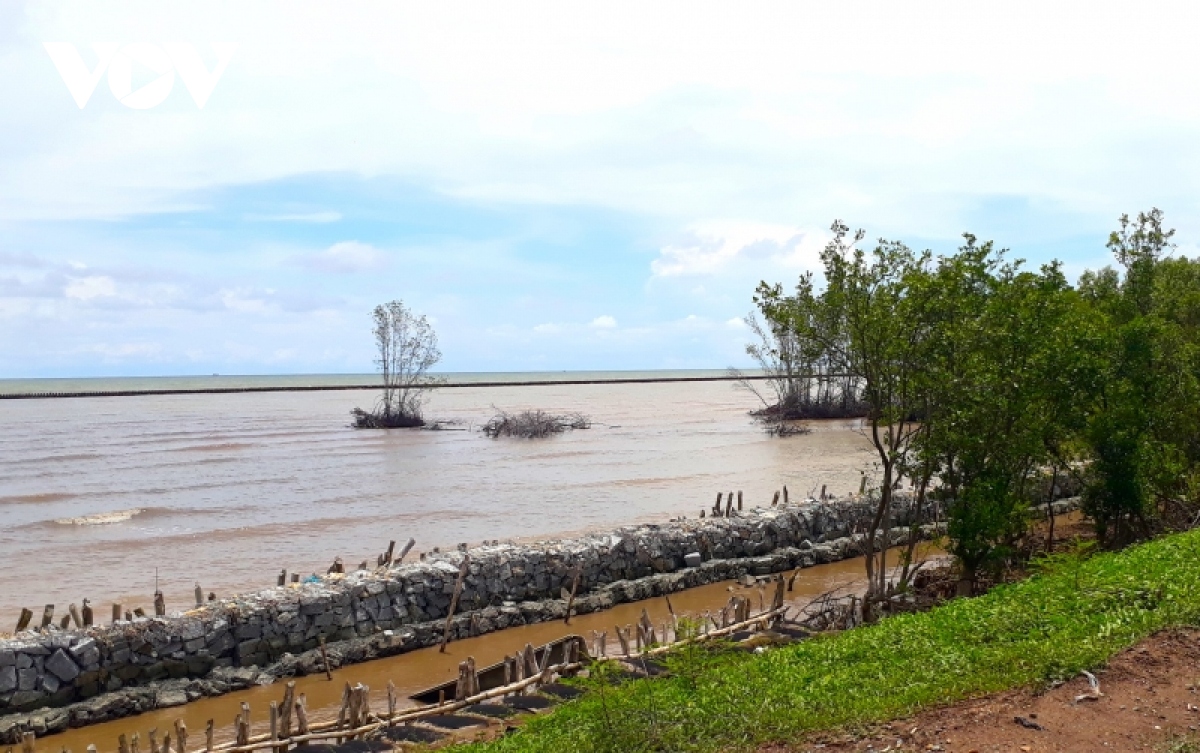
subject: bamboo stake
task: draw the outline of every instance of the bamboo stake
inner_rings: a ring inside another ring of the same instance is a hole
[[[187,728],[182,719],[177,719],[174,723],[175,736],[176,738],[177,753],[187,753]]]
[[[404,557],[410,552],[415,545],[416,542],[414,538],[410,538],[405,546],[401,551],[395,562],[399,563],[403,561]]]
[[[570,623],[571,613],[579,584],[580,585],[581,571],[579,567],[575,568],[570,595],[568,600],[564,624],[569,625]]]
[[[306,698],[305,694],[300,694],[295,704],[295,709],[297,720],[297,729],[301,736],[308,735],[310,730],[307,717],[306,704]]]
[[[332,681],[332,677],[326,648],[325,638],[322,634],[319,638],[319,646],[322,659],[323,665],[327,680]]]
[[[285,738],[290,737],[291,733],[291,723],[294,704],[295,685],[295,681],[290,681],[286,684],[284,695],[280,707],[280,737]]]
[[[449,639],[450,632],[453,616],[456,609],[461,592],[464,579],[467,573],[470,560],[470,554],[465,554],[459,569],[458,575],[454,589],[445,624],[442,642],[439,649],[439,653],[445,653],[445,649]]]

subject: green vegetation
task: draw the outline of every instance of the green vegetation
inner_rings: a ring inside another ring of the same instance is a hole
[[[866,724],[904,715],[917,709],[1016,686],[1044,684],[1076,676],[1081,670],[1097,667],[1119,651],[1162,628],[1196,624],[1200,617],[1200,530],[1161,538],[1120,552],[1086,558],[1079,551],[1040,561],[1040,573],[1020,583],[998,587],[978,598],[956,600],[931,611],[886,618],[873,625],[774,649],[760,656],[733,651],[697,652],[675,657],[672,677],[610,685],[595,678],[593,691],[545,716],[531,720],[525,728],[494,743],[468,746],[466,750],[505,752],[749,751],[760,743],[795,739],[809,731]]]
[[[1105,546],[1115,548],[1163,531],[1187,529],[1200,519],[1200,261],[1169,257],[1173,231],[1163,229],[1161,212],[1153,210],[1132,220],[1124,216],[1107,244],[1122,269],[1084,273],[1076,289],[1068,283],[1056,261],[1033,272],[1005,259],[1005,252],[968,234],[958,252],[941,257],[884,239],[870,252],[858,246],[866,235],[835,222],[833,240],[822,253],[824,289],[807,273],[790,296],[778,285],[760,284],[754,299],[768,325],[762,330],[826,374],[839,374],[857,386],[877,456],[875,529],[887,529],[894,493],[908,482],[922,500],[933,494],[947,502],[949,546],[961,569],[960,593],[970,594],[979,571],[997,569],[1028,553],[1029,508],[1047,501],[1055,480],[1069,476],[1084,492],[1084,506]],[[885,553],[872,540],[866,566],[870,591],[865,610],[907,584],[889,582]]]

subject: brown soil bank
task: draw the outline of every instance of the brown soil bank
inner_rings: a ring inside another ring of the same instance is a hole
[[[1107,667],[1096,672],[1102,694],[1099,698],[1075,700],[1090,693],[1089,681],[1082,676],[1042,692],[1025,689],[996,694],[921,713],[872,728],[865,733],[817,736],[795,745],[763,747],[760,753],[795,753],[811,751],[935,751],[956,752],[1093,753],[1097,751],[1198,751],[1181,743],[1200,728],[1200,631],[1192,629],[1161,632],[1114,658]]]

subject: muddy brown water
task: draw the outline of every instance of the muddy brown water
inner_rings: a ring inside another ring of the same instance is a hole
[[[332,682],[319,674],[296,679],[296,692],[306,694],[310,721],[322,721],[336,717],[345,683],[362,683],[371,688],[372,710],[386,711],[386,688],[389,680],[395,683],[399,697],[409,706],[408,695],[457,677],[458,663],[472,655],[480,666],[490,665],[530,643],[536,646],[572,633],[584,636],[590,647],[592,631],[608,631],[610,656],[618,652],[614,626],[632,624],[645,608],[656,625],[670,618],[666,600],[662,597],[618,605],[610,610],[573,617],[569,626],[557,621],[517,627],[451,643],[444,654],[434,647],[334,670]],[[234,739],[234,721],[244,700],[251,708],[254,735],[268,731],[269,702],[281,700],[284,685],[280,682],[218,697],[202,699],[178,708],[164,709],[53,735],[38,743],[41,751],[84,750],[93,742],[100,753],[116,752],[118,735],[139,733],[144,742],[150,729],[157,728],[161,736],[180,718],[188,727],[190,748],[202,747],[207,720],[214,719],[218,743]],[[786,602],[802,606],[818,596],[834,590],[851,591],[863,586],[864,559],[856,558],[800,570]],[[669,598],[677,614],[697,615],[722,608],[733,593],[750,597],[755,612],[759,609],[758,587],[743,587],[730,580],[673,593]],[[920,546],[921,557],[941,557],[942,552],[929,544]]]
[[[459,420],[458,431],[358,431],[348,428],[350,407],[372,407],[373,392],[338,392],[190,395],[7,401],[0,407],[5,429],[0,435],[0,549],[7,565],[0,570],[0,631],[13,629],[21,608],[56,603],[56,616],[89,597],[98,618],[107,619],[112,601],[150,611],[156,583],[165,594],[168,612],[190,607],[194,585],[224,595],[271,586],[282,567],[293,573],[323,572],[337,556],[350,567],[384,552],[389,540],[417,539],[416,552],[491,539],[546,538],[686,515],[711,507],[718,491],[744,490],[746,505],[764,505],[784,483],[795,497],[824,486],[839,496],[858,489],[860,475],[877,459],[853,421],[813,422],[811,434],[781,439],[766,436],[747,414],[759,401],[726,382],[464,388],[434,392],[426,412],[430,417]],[[592,417],[594,427],[543,440],[489,439],[476,429],[493,414],[493,408],[580,411]]]

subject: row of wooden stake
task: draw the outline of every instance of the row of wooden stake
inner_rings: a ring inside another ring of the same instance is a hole
[[[252,753],[269,750],[281,753],[317,740],[334,740],[338,743],[362,738],[387,726],[417,721],[430,716],[449,713],[489,699],[518,694],[532,686],[548,684],[557,675],[581,669],[580,641],[566,641],[561,662],[552,666],[550,647],[545,648],[540,662],[532,644],[505,660],[504,686],[482,692],[473,656],[460,664],[454,702],[439,699],[438,703],[399,713],[395,684],[388,682],[386,716],[371,713],[368,685],[346,683],[337,720],[309,724],[305,694],[295,695],[295,681],[286,682],[282,703],[270,702],[269,732],[252,737],[249,704],[242,702],[234,723],[234,741],[216,745],[214,720],[207,721],[203,753]],[[626,655],[631,655],[629,632],[633,632],[638,655],[655,655],[684,644],[714,638],[754,626],[765,627],[786,612],[783,603],[784,579],[778,578],[771,608],[753,617],[749,615],[750,599],[735,595],[721,613],[721,628],[713,618],[714,629],[680,639],[677,617],[668,597],[671,621],[662,625],[662,642],[645,609],[635,626],[616,629]],[[147,753],[188,753],[188,729],[181,719],[159,740],[157,728],[149,731]],[[143,753],[139,734],[118,736],[118,753]],[[21,753],[35,753],[35,735],[28,731],[22,738]],[[601,641],[598,655],[606,655],[605,641]],[[88,753],[98,753],[95,744],[87,746]],[[674,631],[675,642],[667,638]]]

